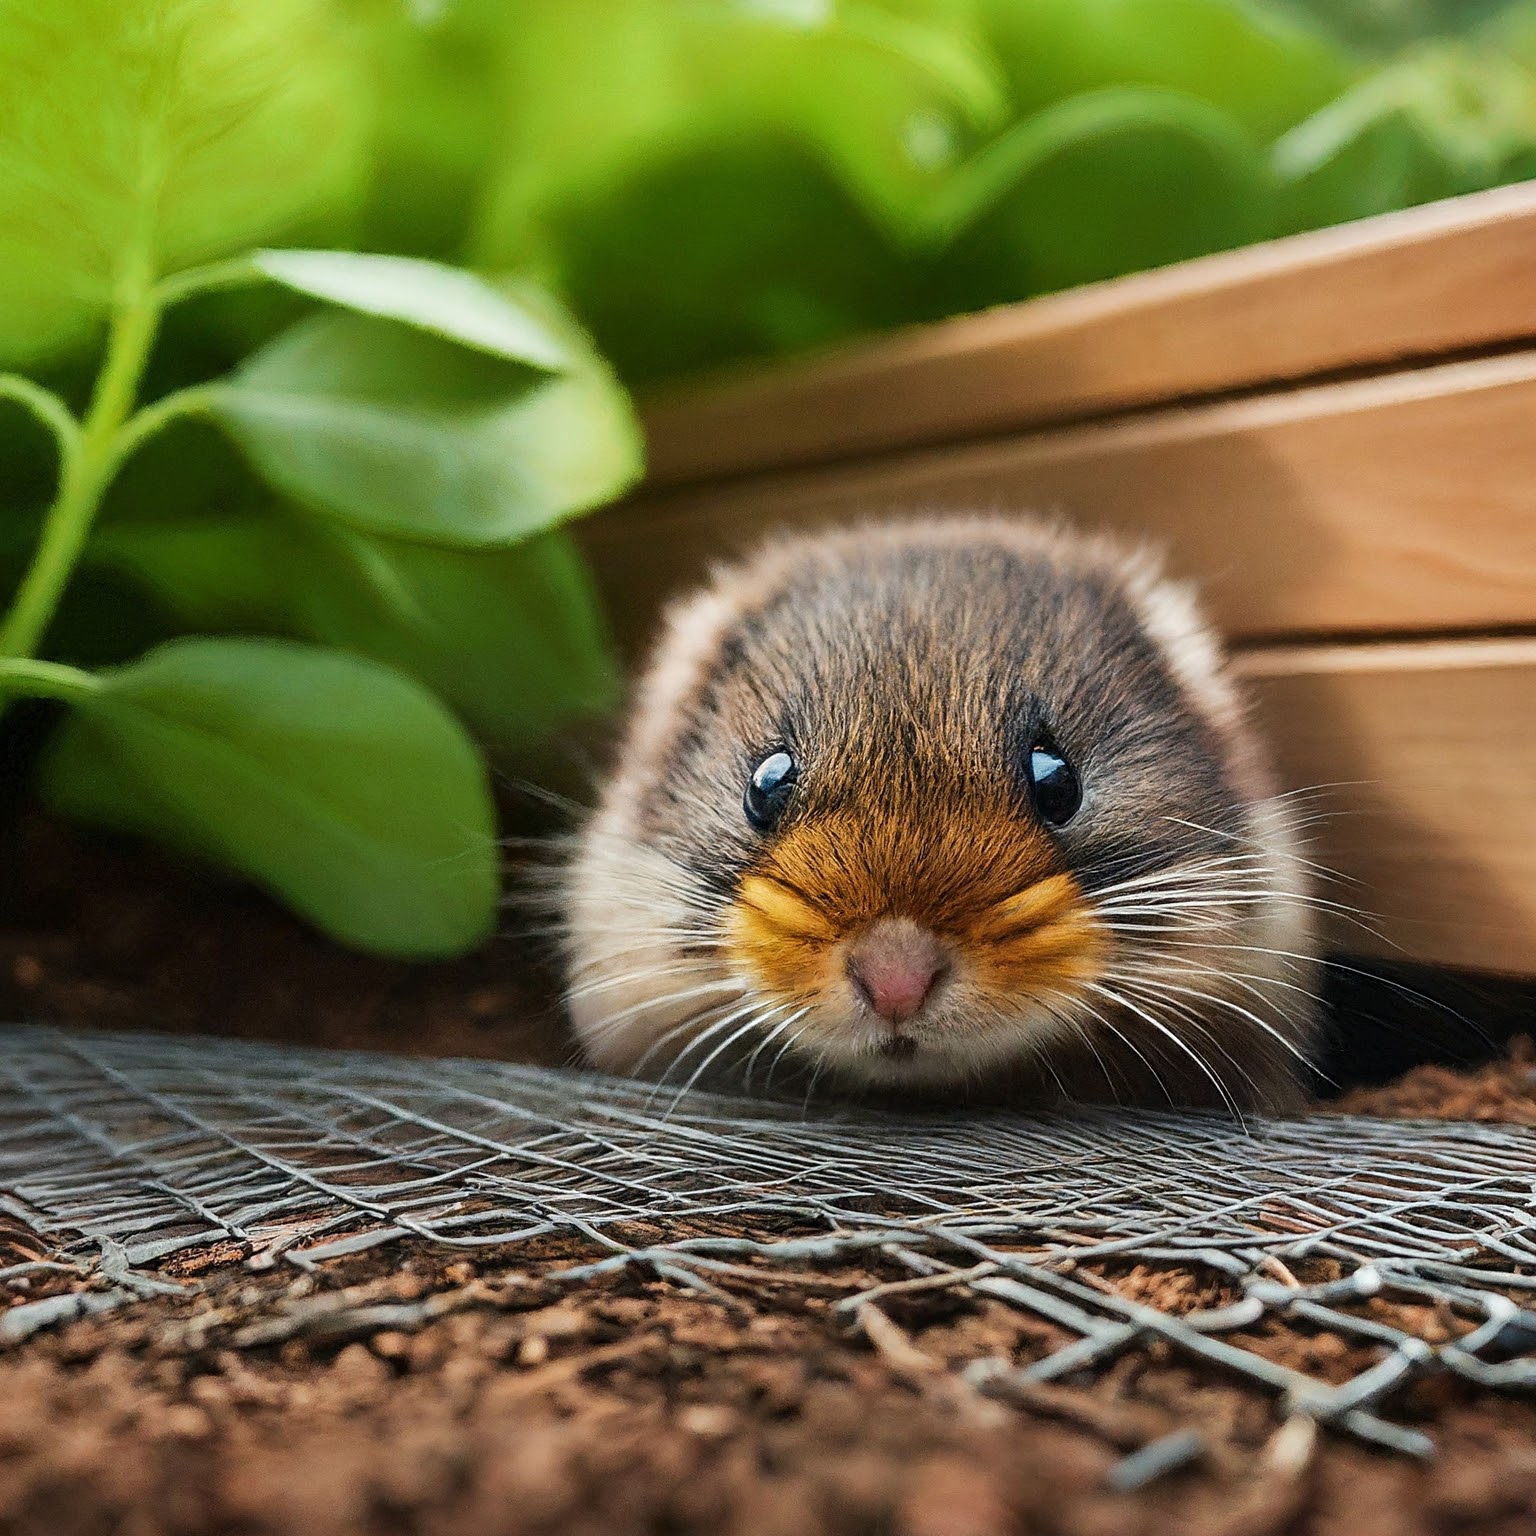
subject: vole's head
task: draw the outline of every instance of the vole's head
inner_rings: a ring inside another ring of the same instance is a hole
[[[758,1078],[799,1065],[844,1085],[932,1091],[1034,1078],[1089,1097],[1142,1097],[1159,1081],[1174,1097],[1255,1103],[1283,1099],[1305,1033],[1308,938],[1290,843],[1212,646],[1183,593],[1160,582],[1144,560],[1031,523],[983,521],[894,525],[776,544],[675,611],[642,688],[620,762],[580,846],[568,890],[572,1016],[596,1063],[682,1083],[729,1066]]]

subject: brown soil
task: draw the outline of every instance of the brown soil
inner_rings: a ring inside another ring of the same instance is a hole
[[[147,852],[139,845],[73,837],[53,822],[39,820],[21,827],[0,905],[0,1018],[116,1029],[151,1029],[435,1055],[487,1056],[556,1065],[569,1059],[570,1051],[536,947],[501,939],[463,961],[436,966],[389,962],[339,949],[249,887]]]
[[[400,1246],[327,1262],[314,1273],[245,1270],[216,1252],[181,1258],[163,1277],[188,1289],[37,1335],[0,1357],[0,1532],[31,1533],[448,1536],[506,1532],[835,1533],[1267,1536],[1528,1532],[1536,1528],[1536,1407],[1432,1379],[1397,1399],[1393,1414],[1431,1429],[1442,1449],[1427,1467],[1281,1424],[1270,1399],[1149,1349],[1091,1380],[1035,1389],[1025,1401],[993,1402],[965,1386],[953,1367],[986,1354],[1034,1359],[1060,1342],[1050,1327],[983,1298],[911,1294],[846,1329],[832,1304],[884,1275],[846,1268],[723,1282],[724,1300],[631,1274],[574,1290],[543,1277],[580,1253],[544,1246],[462,1255],[438,1248]],[[20,868],[36,871],[0,935],[0,1013],[118,1028],[213,1029],[253,1037],[558,1061],[566,1050],[535,975],[514,971],[512,945],[451,967],[407,968],[339,954],[254,896],[124,850],[88,849],[38,826]],[[1530,1054],[1470,1076],[1423,1068],[1396,1085],[1344,1101],[1355,1112],[1536,1120]],[[1368,1353],[1337,1338],[1264,1323],[1242,1343],[1336,1380],[1367,1364]],[[1194,1426],[1207,1443],[1198,1459],[1133,1494],[1114,1492],[1115,1468],[1130,1451]],[[1120,1293],[1174,1308],[1216,1303],[1221,1289],[1197,1273],[1129,1268],[1097,1275]],[[68,1277],[39,1269],[0,1281],[17,1304],[67,1288]],[[27,1233],[0,1217],[0,1267],[42,1256]],[[1415,1317],[1426,1337],[1455,1320]],[[1405,1309],[1370,1304],[1401,1326]]]
[[[1536,1048],[1528,1036],[1514,1038],[1508,1059],[1460,1073],[1440,1066],[1420,1066],[1385,1087],[1358,1090],[1338,1098],[1332,1107],[1343,1113],[1515,1123],[1536,1126]]]

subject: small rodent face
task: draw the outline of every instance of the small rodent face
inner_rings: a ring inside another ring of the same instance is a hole
[[[991,521],[864,530],[776,545],[677,613],[644,686],[619,769],[581,843],[568,891],[572,1012],[587,1051],[600,1065],[684,1082],[729,1068],[761,1081],[797,1066],[845,1088],[1059,1090],[1073,1097],[1144,1098],[1161,1084],[1172,1098],[1244,1104],[1284,1101],[1308,1031],[1308,935],[1297,860],[1215,655],[1186,599],[1121,552],[1028,523]]]

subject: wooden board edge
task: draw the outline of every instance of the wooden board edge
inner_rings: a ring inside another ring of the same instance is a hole
[[[1378,368],[1536,336],[1536,180],[1265,243],[856,344],[819,360],[776,366],[650,402],[644,412],[652,485],[683,484],[918,445],[929,445],[1138,408],[1181,398],[1280,384],[1347,369]]]

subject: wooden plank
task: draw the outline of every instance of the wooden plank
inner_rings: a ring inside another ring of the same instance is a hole
[[[706,560],[748,544],[769,527],[810,526],[897,511],[1043,510],[1169,545],[1173,570],[1199,577],[1217,623],[1236,637],[1503,628],[1536,625],[1536,350],[1026,436],[992,443],[891,455],[869,462],[657,493],[606,510],[584,524],[580,533],[607,590],[615,626],[629,645],[648,634],[660,599],[696,575]]]
[[[826,463],[880,450],[957,441],[1158,403],[1507,344],[1536,336],[1536,181],[1226,253],[936,325],[841,350],[825,360],[777,367],[652,403],[646,414],[652,483],[681,483],[793,465]]]
[[[1325,891],[1330,899],[1359,906],[1376,918],[1377,931],[1340,918],[1329,925],[1332,941],[1339,949],[1515,974],[1536,974],[1536,638],[1275,648],[1239,658],[1283,777],[1289,786],[1330,785],[1311,800],[1326,815],[1314,830],[1316,858],[1359,882]]]

